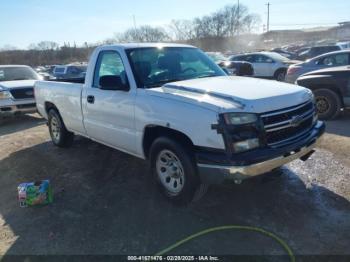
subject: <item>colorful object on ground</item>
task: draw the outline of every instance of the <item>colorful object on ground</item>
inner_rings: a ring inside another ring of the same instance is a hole
[[[53,202],[53,198],[52,189],[49,180],[45,180],[41,181],[28,183],[23,183],[18,186],[18,198],[20,205],[20,207],[25,207],[39,205],[44,205],[49,204]]]

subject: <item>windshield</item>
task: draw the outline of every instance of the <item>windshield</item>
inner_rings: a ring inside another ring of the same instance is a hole
[[[0,70],[0,81],[7,81],[26,80],[39,80],[39,78],[37,74],[36,74],[34,70],[28,67],[1,67]]]
[[[225,61],[228,59],[225,56],[219,53],[214,53],[208,52],[206,53],[211,59],[212,57],[213,61],[217,63],[218,62]]]
[[[127,54],[131,65],[139,88],[147,88],[158,87],[170,82],[192,79],[205,77],[224,76],[226,75],[224,71],[213,62],[210,58],[197,48],[177,47],[158,48],[140,48],[127,50]]]

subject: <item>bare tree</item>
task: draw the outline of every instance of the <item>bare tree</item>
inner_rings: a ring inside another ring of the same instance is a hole
[[[208,16],[204,16],[201,18],[195,18],[193,21],[196,38],[217,37],[232,37],[240,33],[251,33],[254,28],[258,25],[260,21],[258,15],[250,14],[247,7],[243,5],[230,5]]]
[[[189,20],[172,20],[169,26],[169,29],[170,33],[168,34],[172,34],[174,36],[173,39],[176,40],[181,41],[185,41],[193,39],[196,37],[194,25],[193,21]]]
[[[28,49],[31,50],[55,50],[59,48],[59,44],[55,42],[51,41],[42,41],[36,44],[33,44],[29,45]]]
[[[0,48],[0,51],[11,51],[19,49],[15,46],[11,45],[4,45],[4,46]]]
[[[115,37],[118,42],[159,42],[168,41],[170,38],[164,29],[160,27],[153,27],[146,25],[136,28],[132,28],[127,30],[123,33],[118,34],[117,33]]]

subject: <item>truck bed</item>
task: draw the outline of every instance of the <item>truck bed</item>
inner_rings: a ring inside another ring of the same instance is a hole
[[[66,79],[52,79],[47,81],[52,82],[60,82],[75,83],[84,84],[85,82],[85,78],[68,78]]]
[[[84,80],[85,79],[60,79],[57,81],[37,81],[35,84],[35,95],[37,106],[38,111],[44,118],[48,119],[48,109],[51,104],[55,105],[63,119],[68,130],[80,133],[85,133],[85,131],[82,120],[82,113],[81,96]]]

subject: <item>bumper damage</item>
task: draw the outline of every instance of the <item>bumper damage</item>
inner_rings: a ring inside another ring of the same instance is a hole
[[[197,163],[198,170],[202,181],[208,184],[220,184],[227,180],[230,180],[240,184],[244,180],[267,173],[292,161],[299,159],[305,161],[314,153],[314,149],[320,141],[321,137],[325,130],[325,126],[323,122],[318,122],[315,127],[311,130],[310,135],[305,139],[295,144],[295,147],[288,146],[285,151],[281,151],[278,156],[273,156],[266,160],[246,165],[222,165],[203,163]],[[254,157],[256,157],[255,153]]]

